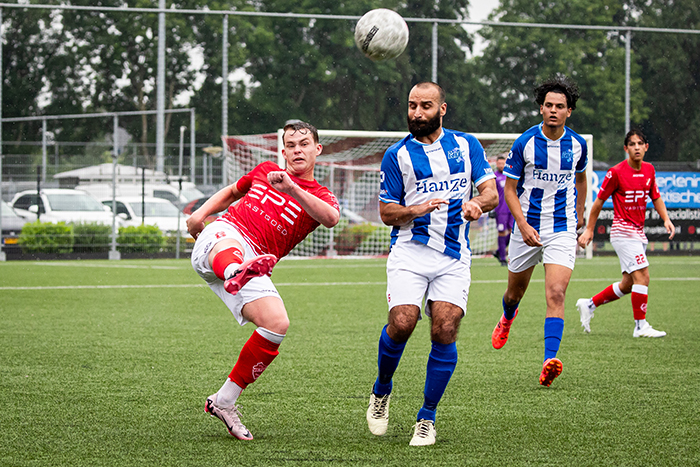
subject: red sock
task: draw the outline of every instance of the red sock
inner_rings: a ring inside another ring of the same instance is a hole
[[[624,295],[619,288],[619,282],[612,284],[594,296],[592,298],[593,304],[597,307],[604,304],[614,301],[620,298]]]
[[[648,297],[648,288],[649,287],[637,284],[632,285],[631,300],[633,310],[634,320],[644,320],[646,316]]]
[[[226,280],[225,271],[228,266],[233,263],[242,264],[244,260],[244,252],[235,247],[231,247],[218,252],[215,256],[211,266],[213,271],[218,278],[222,280]]]
[[[248,384],[254,382],[279,353],[278,351],[279,345],[268,340],[262,337],[256,330],[242,348],[237,361],[229,376],[232,381],[242,388],[246,388]]]

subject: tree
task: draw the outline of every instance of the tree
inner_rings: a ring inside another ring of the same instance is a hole
[[[494,111],[501,116],[502,131],[520,132],[541,120],[531,91],[535,85],[546,77],[563,72],[578,82],[582,95],[572,116],[566,123],[579,133],[593,133],[596,159],[620,158],[620,136],[624,131],[625,53],[623,35],[615,31],[510,27],[486,28],[482,35],[490,42],[482,56],[476,60],[491,93],[490,99],[496,107]],[[583,24],[621,26],[627,21],[629,13],[622,0],[554,0],[549,2],[526,0],[504,0],[494,14],[500,22],[512,22],[554,24]],[[639,64],[632,62],[632,120],[639,121],[646,117],[650,109],[644,104],[646,95],[641,85]]]
[[[679,160],[694,161],[699,159],[700,137],[697,132],[700,127],[700,110],[696,104],[700,99],[700,36],[691,34],[679,34],[640,32],[634,34],[631,44],[640,63],[643,88],[646,92],[646,104],[651,110],[646,119],[638,120],[650,140],[649,160]],[[698,29],[700,25],[700,4],[693,0],[652,0],[630,2],[637,13],[633,24],[646,27],[667,28]]]

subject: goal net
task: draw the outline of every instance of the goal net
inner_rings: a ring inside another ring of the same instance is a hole
[[[391,228],[383,224],[379,216],[379,174],[381,161],[386,149],[407,135],[407,132],[384,132],[333,130],[319,130],[320,143],[324,146],[322,154],[318,157],[314,175],[317,181],[330,189],[338,198],[341,208],[341,220],[332,230],[320,226],[290,253],[291,257],[338,256],[382,256],[388,254]],[[263,161],[274,161],[284,168],[284,161],[281,154],[282,144],[282,129],[278,133],[224,137],[226,172],[229,183],[236,180]],[[470,247],[474,256],[490,255],[497,247],[497,229],[495,220],[485,215],[470,225]],[[498,155],[508,153],[518,134],[472,133],[481,142],[490,163],[494,166]]]

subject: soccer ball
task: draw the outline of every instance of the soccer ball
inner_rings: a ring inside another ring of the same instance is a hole
[[[399,14],[389,9],[379,8],[370,11],[363,15],[357,23],[354,35],[356,45],[367,57],[374,61],[381,61],[396,58],[404,51],[409,39],[409,32],[407,24]]]

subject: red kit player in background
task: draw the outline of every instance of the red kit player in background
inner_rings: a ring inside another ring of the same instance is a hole
[[[641,131],[632,129],[625,137],[624,148],[628,155],[627,159],[612,167],[606,174],[597,197],[591,208],[590,216],[586,230],[578,239],[579,245],[584,248],[593,238],[595,225],[605,200],[612,195],[614,208],[614,215],[610,235],[610,241],[619,258],[622,271],[622,280],[609,286],[590,299],[579,299],[576,304],[580,314],[581,322],[585,332],[590,332],[590,321],[594,314],[596,307],[618,299],[630,292],[635,325],[632,337],[664,337],[666,332],[655,330],[646,320],[649,279],[649,263],[646,256],[646,248],[648,241],[643,229],[646,215],[647,196],[651,199],[656,210],[663,221],[670,240],[675,235],[675,228],[669,217],[656,183],[654,168],[650,163],[642,161],[649,146],[646,138]]]
[[[316,158],[322,151],[316,128],[304,121],[286,124],[283,131],[283,153],[286,163],[285,171],[273,162],[263,162],[231,185],[222,189],[205,202],[187,221],[188,231],[196,240],[192,254],[192,266],[230,310],[241,326],[250,321],[257,327],[242,349],[233,369],[219,391],[206,399],[205,411],[224,422],[230,434],[241,440],[253,439],[252,433],[240,422],[240,412],[235,404],[243,389],[256,380],[278,354],[278,349],[289,327],[289,319],[283,302],[269,276],[278,259],[286,255],[310,233],[321,224],[331,229],[339,220],[339,207],[337,199],[328,189],[316,182],[313,175]],[[204,220],[208,215],[228,209],[226,213],[205,227]]]

